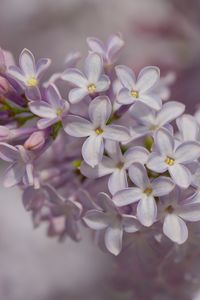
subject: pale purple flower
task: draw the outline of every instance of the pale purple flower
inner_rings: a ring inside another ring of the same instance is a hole
[[[156,221],[157,217],[157,205],[154,197],[158,197],[166,195],[174,189],[174,185],[173,181],[169,178],[164,176],[159,177],[150,181],[148,177],[147,172],[145,168],[142,164],[138,163],[134,163],[129,169],[129,176],[131,180],[137,187],[132,187],[124,189],[118,192],[113,196],[113,200],[115,204],[119,207],[127,205],[138,202],[137,209],[137,213],[136,215],[139,221],[145,226],[150,226]]]
[[[188,188],[191,182],[191,174],[188,168],[187,169],[187,164],[196,160],[200,155],[200,146],[198,142],[192,141],[184,142],[180,144],[176,148],[174,137],[170,134],[168,130],[161,128],[155,135],[155,146],[153,151],[150,155],[147,163],[147,167],[151,170],[158,173],[163,173],[169,170],[169,173],[174,182],[180,187],[184,188]]]
[[[104,239],[105,245],[109,252],[117,256],[122,250],[122,246],[123,232],[133,233],[139,230],[140,226],[134,216],[121,213],[114,204],[112,200],[108,195],[104,193],[100,193],[98,196],[98,204],[100,208],[99,210],[95,209],[91,210],[87,212],[83,219],[87,225],[89,227],[94,230],[105,230]]]
[[[65,132],[72,136],[77,137],[88,137],[85,141],[82,147],[82,155],[86,163],[93,167],[97,165],[102,159],[104,150],[104,140],[125,141],[129,138],[129,131],[126,127],[118,125],[107,125],[107,121],[108,121],[111,115],[112,111],[112,106],[110,101],[107,96],[99,96],[92,101],[89,106],[89,110],[88,110],[90,121],[81,117],[73,115],[68,115],[63,121],[63,125]]]
[[[20,85],[25,91],[27,98],[32,100],[36,100],[40,99],[40,93],[39,89],[40,81],[46,70],[49,66],[51,64],[51,60],[46,58],[43,58],[39,59],[37,63],[35,63],[35,59],[33,55],[29,50],[25,48],[21,53],[19,59],[19,63],[20,67],[14,66],[10,66],[8,70],[8,74],[20,84]]]
[[[64,117],[68,114],[69,108],[69,104],[66,100],[62,99],[62,98],[58,90],[55,85],[51,85],[47,88],[46,93],[46,95],[47,101],[31,101],[29,104],[30,111],[37,116],[41,118],[37,123],[38,128],[40,129],[44,129],[58,122],[63,120]]]
[[[133,71],[127,66],[120,65],[115,67],[116,72],[117,76],[121,83],[123,87],[120,91],[117,96],[117,100],[120,104],[129,105],[133,104],[139,101],[151,108],[157,110],[161,109],[162,103],[160,96],[154,89],[155,84],[157,84],[160,78],[160,70],[156,67],[151,66],[143,68],[140,72],[137,79]]]
[[[88,37],[87,39],[87,43],[91,51],[97,53],[101,55],[104,61],[105,66],[108,67],[113,65],[118,59],[121,53],[121,51],[124,45],[124,42],[120,34],[114,34],[112,35],[111,35],[107,42],[107,43],[104,44],[100,39],[93,37]]]
[[[15,147],[11,145],[4,143],[0,143],[0,158],[7,162],[11,163],[5,172],[3,182],[5,187],[11,187],[23,181],[23,183],[29,185],[33,185],[34,183],[33,168],[33,161],[34,157],[33,153],[25,149],[23,146],[19,145]]]
[[[186,141],[200,141],[200,127],[197,121],[194,116],[187,114],[185,114],[176,120],[176,123],[179,130],[179,133],[181,141],[185,142]]]
[[[109,190],[112,195],[118,191],[127,187],[128,187],[127,174],[127,170],[131,165],[132,163],[137,162],[144,164],[146,163],[148,158],[149,152],[143,147],[137,146],[130,148],[123,154],[122,153],[119,143],[111,141],[107,141],[105,147],[106,145],[106,151],[110,156],[103,156],[102,161],[98,165],[93,168],[84,162],[81,165],[81,169],[82,174],[89,178],[95,179],[96,178],[102,177],[106,175],[110,175],[108,181],[108,186]]]
[[[77,87],[71,89],[68,96],[71,103],[77,103],[84,99],[88,95],[93,96],[97,93],[102,92],[108,90],[110,83],[110,79],[106,75],[102,73],[103,71],[103,62],[101,56],[95,53],[93,53],[88,55],[86,59],[85,64],[84,73],[75,68],[69,68],[62,74],[61,78],[72,84]]]
[[[156,94],[159,94],[162,100],[165,101],[169,99],[171,94],[170,87],[175,81],[176,79],[176,77],[175,73],[171,71],[172,72],[168,72],[164,77],[161,77],[157,84],[154,87],[154,92],[155,90]]]
[[[181,103],[175,101],[172,101],[165,103],[159,111],[156,111],[148,107],[142,103],[137,103],[130,109],[130,113],[134,120],[136,120],[137,124],[137,125],[133,127],[132,126],[130,130],[131,138],[130,140],[133,140],[142,136],[147,135],[154,135],[156,131],[160,129],[162,127],[168,127],[169,123],[176,119],[178,117],[183,113],[185,109],[185,105]]]
[[[200,221],[200,203],[194,202],[193,196],[185,199],[182,198],[179,191],[176,189],[166,197],[160,198],[159,204],[158,209],[159,207],[159,218],[163,223],[163,231],[166,236],[174,242],[178,244],[182,244],[187,240],[188,236],[188,229],[185,221],[191,222],[195,222]]]

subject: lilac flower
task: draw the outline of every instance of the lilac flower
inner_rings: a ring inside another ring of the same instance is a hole
[[[29,104],[30,111],[41,118],[37,123],[38,128],[40,129],[44,129],[60,121],[67,115],[69,108],[69,103],[63,99],[62,98],[58,90],[55,85],[50,85],[47,89],[46,93],[47,101],[31,101]]]
[[[28,49],[24,49],[21,53],[20,55],[19,62],[20,68],[16,66],[10,66],[8,70],[8,74],[20,84],[20,85],[25,91],[27,98],[33,100],[37,100],[40,98],[40,94],[39,87],[40,81],[46,70],[49,66],[51,62],[51,60],[46,58],[42,58],[36,63],[33,55]]]
[[[115,34],[111,36],[110,37],[105,45],[100,39],[93,37],[88,37],[87,39],[87,43],[91,51],[97,53],[101,55],[104,61],[105,66],[108,67],[113,65],[118,59],[122,49],[124,45],[124,42],[120,34]]]
[[[98,199],[98,205],[100,206],[100,210],[94,209],[87,212],[83,219],[87,225],[89,227],[94,230],[105,230],[104,241],[105,241],[105,245],[109,252],[115,255],[117,255],[121,252],[122,246],[123,232],[132,233],[137,231],[141,228],[134,216],[125,214],[121,214],[114,204],[112,200],[108,195],[104,193],[100,193]]]
[[[164,104],[161,109],[157,112],[154,110],[148,107],[142,103],[137,103],[130,109],[130,113],[133,118],[137,121],[137,125],[131,128],[130,132],[131,136],[131,140],[133,140],[142,136],[147,135],[153,135],[154,137],[155,132],[161,128],[162,127],[166,127],[168,128],[169,123],[176,119],[178,117],[184,112],[185,107],[186,106],[181,103],[173,101]]]
[[[121,149],[119,143],[111,141],[106,141],[106,151],[109,155],[109,157],[104,155],[102,161],[98,165],[93,168],[84,162],[81,165],[81,169],[82,174],[89,178],[93,178],[91,179],[102,177],[106,175],[110,175],[108,182],[108,186],[109,190],[112,195],[118,191],[127,187],[128,187],[127,176],[127,170],[133,162],[139,162],[145,164],[148,158],[149,152],[145,148],[138,146],[133,147],[128,149],[123,155]]]
[[[174,242],[180,244],[184,243],[188,237],[188,229],[185,221],[193,222],[200,221],[200,203],[195,203],[193,200],[193,196],[182,200],[182,198],[179,191],[176,188],[170,195],[160,198],[159,205],[159,212],[158,214],[163,223],[163,231],[166,236]]]
[[[129,176],[132,182],[135,183],[136,187],[127,188],[120,191],[115,194],[113,198],[114,203],[119,207],[127,205],[132,203],[139,202],[137,206],[137,217],[140,222],[145,226],[150,226],[156,221],[157,217],[157,205],[154,197],[159,197],[167,194],[174,189],[174,185],[173,181],[169,178],[162,176],[159,177],[150,181],[148,177],[146,169],[143,165],[138,163],[134,163],[129,169]]]
[[[3,182],[5,187],[11,187],[23,181],[23,183],[29,185],[33,185],[34,183],[33,171],[33,167],[32,163],[34,158],[33,153],[32,153],[24,148],[24,147],[20,145],[15,147],[11,145],[4,143],[0,143],[0,158],[7,162],[11,163],[10,164],[5,173]]]
[[[154,151],[150,155],[147,163],[147,167],[155,172],[160,173],[166,172],[168,170],[174,182],[179,186],[183,188],[188,188],[191,182],[191,174],[189,170],[186,165],[191,162],[197,159],[200,155],[200,146],[197,142],[193,141],[184,142],[177,147],[175,147],[175,142],[173,136],[165,129],[160,129],[155,135],[155,147]]]
[[[163,77],[161,77],[157,84],[154,87],[154,92],[155,90],[156,94],[159,94],[162,100],[165,101],[169,99],[171,94],[170,88],[170,84],[171,85],[175,82],[176,76],[174,72],[169,72]]]
[[[117,96],[117,101],[121,104],[128,105],[133,104],[138,101],[140,101],[149,107],[153,109],[157,110],[161,109],[162,103],[159,95],[154,90],[154,86],[158,83],[160,76],[160,72],[158,68],[149,66],[142,69],[139,74],[137,80],[135,75],[133,71],[129,68],[122,65],[120,65],[115,67],[116,72],[117,76],[121,83],[123,87]]]
[[[72,115],[66,117],[63,121],[63,126],[65,131],[70,135],[76,137],[88,137],[85,141],[82,147],[82,155],[86,163],[93,167],[94,167],[102,160],[104,148],[104,140],[124,141],[129,138],[129,132],[127,128],[123,126],[115,125],[107,125],[107,121],[108,121],[111,115],[112,111],[112,106],[107,96],[99,96],[92,101],[89,106],[89,117],[91,121],[89,121],[81,117],[76,116]]]
[[[196,119],[192,116],[188,114],[184,114],[184,115],[177,119],[176,122],[177,126],[179,130],[180,137],[182,142],[191,141],[200,141],[200,127]]]
[[[106,75],[102,74],[103,70],[103,62],[101,56],[95,53],[91,53],[93,54],[89,54],[85,62],[85,73],[83,73],[77,69],[73,68],[68,68],[63,74],[61,78],[72,84],[76,86],[76,88],[71,89],[68,96],[71,103],[77,103],[84,99],[88,95],[92,96],[100,92],[106,91],[109,87],[110,83],[110,79]]]

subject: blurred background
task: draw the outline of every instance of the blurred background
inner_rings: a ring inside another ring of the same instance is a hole
[[[176,72],[177,80],[172,87],[172,99],[187,103],[188,111],[194,112],[199,102],[200,96],[200,21],[199,14],[200,4],[199,0],[91,0],[0,0],[0,46],[12,52],[16,59],[24,47],[28,48],[38,57],[50,57],[53,61],[50,72],[63,70],[63,64],[66,54],[72,50],[81,50],[85,55],[87,48],[85,40],[87,36],[94,36],[106,40],[110,34],[121,31],[126,43],[121,59],[124,64],[128,64],[137,70],[146,65],[154,64],[160,67],[163,75],[172,70]],[[92,242],[88,234],[83,232],[84,239],[78,245],[68,240],[62,244],[45,236],[45,228],[33,229],[29,214],[25,212],[21,202],[21,195],[18,189],[5,190],[1,186],[0,193],[0,300],[77,300],[82,299],[93,300],[132,299],[129,293],[114,293],[110,280],[111,276],[115,271],[114,262],[111,256],[100,251]]]

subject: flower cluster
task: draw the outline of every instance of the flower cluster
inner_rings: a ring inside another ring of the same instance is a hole
[[[117,256],[130,240],[134,243],[142,233],[158,241],[161,245],[167,241],[174,245],[180,245],[186,242],[190,236],[191,222],[200,222],[200,112],[193,115],[184,114],[185,106],[181,103],[174,101],[167,101],[170,96],[170,87],[165,77],[161,77],[159,68],[152,66],[145,67],[136,75],[132,69],[118,62],[124,42],[120,34],[114,34],[106,44],[96,38],[87,38],[88,55],[83,64],[83,70],[77,66],[81,57],[79,52],[70,53],[65,62],[66,71],[53,74],[49,79],[43,79],[52,60],[43,58],[36,62],[34,56],[28,49],[24,49],[20,55],[18,67],[11,55],[5,51],[0,50],[0,158],[8,163],[3,179],[5,187],[19,185],[23,192],[23,203],[26,209],[32,213],[33,222],[36,227],[41,223],[47,223],[48,236],[57,236],[60,240],[68,236],[77,241],[81,238],[79,230],[81,224],[93,231],[100,246]]]

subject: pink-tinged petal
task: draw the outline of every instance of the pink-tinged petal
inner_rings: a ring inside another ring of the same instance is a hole
[[[143,194],[140,188],[127,188],[125,189],[120,191],[116,193],[113,197],[113,202],[114,202],[116,206],[120,207],[123,206],[136,202],[142,198]]]
[[[120,223],[113,227],[108,227],[105,232],[105,244],[108,251],[117,256],[121,251],[122,247],[122,243],[123,231],[122,225]]]
[[[85,72],[87,76],[89,83],[97,83],[102,73],[103,66],[103,62],[101,57],[99,54],[95,53],[90,53],[86,59],[85,64]]]
[[[105,55],[105,49],[104,45],[100,39],[93,37],[88,37],[86,40],[89,47],[92,51],[97,53],[101,55],[103,58]]]
[[[125,126],[115,125],[109,125],[104,128],[103,136],[105,139],[109,139],[115,141],[121,142],[125,142],[130,138],[130,134],[128,128],[124,127]]]
[[[136,86],[139,91],[145,92],[151,88],[157,83],[160,78],[160,72],[159,68],[153,66],[149,66],[144,68],[139,72],[138,78]]]
[[[156,114],[155,110],[152,109],[145,104],[141,102],[136,102],[129,110],[130,113],[133,118],[140,124],[145,125],[149,127],[155,124]]]
[[[97,230],[101,230],[106,228],[109,224],[109,219],[107,215],[106,217],[106,214],[100,211],[96,210],[92,210],[87,212],[83,219],[84,221],[87,225],[89,227],[92,229]]]
[[[82,88],[75,88],[71,90],[70,91],[68,95],[69,101],[69,102],[73,104],[75,104],[79,102],[85,98],[88,93],[86,89]]]
[[[108,89],[110,85],[110,81],[109,77],[105,75],[101,75],[97,83],[96,84],[96,92],[102,92],[108,90]]]
[[[124,41],[121,36],[120,34],[114,34],[109,38],[107,50],[107,55],[110,63],[115,63],[118,58],[121,51],[124,45]]]
[[[147,94],[143,94],[141,93],[139,97],[138,101],[141,101],[142,103],[155,110],[158,111],[162,108],[162,102],[159,96],[151,92],[150,94],[150,92]]]
[[[124,87],[127,88],[130,92],[135,86],[135,82],[136,80],[134,72],[128,67],[123,65],[119,65],[115,67],[115,70],[118,78]]]
[[[9,166],[4,175],[3,183],[5,187],[11,187],[21,182],[23,176],[25,172],[25,165],[19,164],[20,163],[15,163],[10,166]]]
[[[191,162],[195,160],[200,157],[200,144],[196,142],[190,141],[191,142],[186,142],[177,147],[176,151],[175,152],[175,158],[177,162],[182,163],[186,163]]]
[[[117,102],[120,104],[127,105],[132,104],[137,100],[130,95],[130,91],[128,89],[124,88],[122,88],[117,95]]]
[[[98,165],[93,168],[84,162],[82,162],[80,169],[82,174],[87,177],[90,178],[97,178],[102,177],[106,175],[111,174],[116,168],[115,164],[114,164],[113,160],[108,157],[104,156],[102,160]]]
[[[153,192],[154,196],[159,197],[159,196],[163,196],[169,194],[174,188],[174,183],[170,178],[163,176],[161,176],[153,180],[151,184],[152,184]]]
[[[199,137],[200,131],[199,125],[197,121],[193,116],[186,114],[184,114],[184,115],[177,119],[176,122],[179,130],[181,134],[181,137],[183,141],[195,141]]]
[[[74,85],[79,87],[86,88],[88,84],[88,81],[84,74],[82,72],[75,68],[68,68],[61,76],[62,79]]]
[[[173,158],[174,148],[174,140],[170,133],[169,134],[168,130],[162,128],[158,130],[155,135],[155,142],[158,149],[161,154],[164,155],[168,156]]]
[[[4,160],[5,161],[9,162],[13,162],[19,159],[19,152],[14,146],[4,143],[0,143],[0,158]]]
[[[165,163],[165,159],[164,157],[159,155],[156,153],[152,153],[151,155],[150,153],[147,163],[147,168],[155,172],[162,173],[166,171],[167,171],[168,167],[169,166]]]
[[[102,192],[98,194],[98,199],[97,204],[106,212],[113,213],[111,214],[117,215],[115,214],[119,212],[118,211],[112,199],[105,193]]]
[[[190,203],[183,205],[179,206],[176,210],[176,213],[183,219],[187,221],[193,222],[200,221],[200,203]]]
[[[137,206],[137,217],[140,222],[145,226],[149,227],[150,226],[156,221],[157,215],[157,206],[155,200],[153,196],[149,196],[147,197],[143,197],[139,202]]]
[[[86,137],[90,135],[94,132],[92,124],[87,120],[83,118],[78,116],[69,115],[63,119],[62,124],[63,122],[63,127],[66,133],[67,133],[72,136],[77,137]]]
[[[99,96],[90,102],[88,113],[89,113],[89,117],[93,123],[95,128],[97,127],[104,127],[110,116],[112,111],[112,106],[110,101],[108,97],[106,96]]]
[[[173,121],[174,120],[182,114],[184,114],[183,113],[185,109],[185,105],[179,102],[173,101],[169,101],[171,102],[165,103],[162,107],[162,109],[158,112],[157,117],[157,123],[161,126],[162,126]]]
[[[130,233],[137,232],[141,227],[141,226],[135,217],[131,215],[127,215],[123,214],[122,222],[123,226],[125,232]]]
[[[91,136],[87,138],[82,147],[82,154],[83,158],[87,164],[88,164],[92,167],[94,167],[99,163],[101,162],[103,155],[104,147],[103,140],[101,135],[99,136],[91,135]]]
[[[113,195],[117,192],[128,187],[127,176],[126,171],[122,169],[123,170],[118,169],[117,170],[113,172],[109,178],[108,183],[108,188],[111,194]]]
[[[36,64],[36,75],[38,79],[41,79],[44,73],[49,67],[51,64],[51,59],[45,58],[41,58],[41,60],[40,58]]]
[[[188,231],[187,227],[185,223],[182,219],[177,216],[173,214],[168,214],[165,218],[163,226],[163,231],[166,236],[174,242],[180,244],[182,244],[187,240],[188,236]]]
[[[135,163],[131,165],[129,169],[129,176],[132,182],[142,190],[144,190],[149,187],[150,187],[150,182],[147,173],[146,169],[142,164],[138,163]]]
[[[124,153],[125,167],[128,168],[132,163],[137,162],[138,162],[144,165],[147,161],[149,156],[149,152],[143,147],[139,146],[135,146],[135,147],[130,148]]]
[[[29,103],[29,107],[31,112],[36,115],[42,118],[52,119],[57,117],[56,111],[46,102],[42,101],[33,101]]]
[[[35,64],[35,60],[33,54],[29,50],[25,48],[21,53],[19,59],[19,63],[21,68],[26,76],[30,77],[35,75],[36,73]]]
[[[169,167],[168,169],[171,176],[173,180],[179,187],[184,188],[188,188],[191,182],[191,174],[189,170],[183,165],[176,163],[174,165]]]
[[[43,118],[39,120],[38,119],[37,126],[38,128],[42,130],[47,128],[58,122],[60,119],[59,117],[56,117],[51,119]]]

